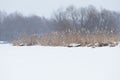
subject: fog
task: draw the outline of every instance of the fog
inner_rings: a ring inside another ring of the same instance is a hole
[[[16,11],[21,13],[25,15],[30,15],[35,14],[41,16],[50,17],[52,13],[58,9],[58,8],[62,8],[66,7],[70,5],[75,5],[77,7],[84,7],[90,5],[92,5],[98,8],[105,8],[111,10],[119,11],[120,13],[120,4],[119,6],[120,1],[118,0],[0,0],[0,10],[2,11],[6,11],[7,13],[11,13],[16,12]]]
[[[106,30],[108,32],[120,33],[120,9],[120,5],[118,5],[120,1],[118,0],[0,0],[0,40],[7,40],[7,41],[15,38],[19,36],[18,35],[22,33],[29,34],[39,34],[46,33],[54,31],[65,31],[70,29],[71,30],[75,29],[80,31],[84,29],[85,30],[92,32],[97,30],[100,31]],[[60,7],[62,11],[58,12]],[[72,5],[75,7],[70,7],[70,5]],[[91,5],[93,6],[88,6]],[[71,14],[73,13],[74,15]],[[65,12],[64,10],[65,8]]]

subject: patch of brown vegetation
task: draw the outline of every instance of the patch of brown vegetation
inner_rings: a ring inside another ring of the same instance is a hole
[[[113,47],[117,45],[120,40],[120,36],[115,34],[98,33],[89,33],[73,32],[69,31],[65,32],[66,31],[62,32],[53,32],[48,34],[40,35],[32,34],[34,35],[27,36],[23,35],[19,37],[16,41],[13,41],[13,45],[18,46],[28,46],[35,45],[50,46],[64,46],[73,47],[72,45],[70,44],[76,44],[76,46],[73,46],[76,47],[82,46],[95,47],[99,47],[108,46]]]

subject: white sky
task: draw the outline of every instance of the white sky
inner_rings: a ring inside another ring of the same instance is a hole
[[[58,8],[63,7],[63,8],[68,6],[70,5],[74,5],[78,7],[82,7],[87,6],[91,4],[97,7],[98,8],[105,8],[111,10],[119,11],[120,13],[120,0],[0,0],[0,10],[2,11],[6,11],[7,13],[11,13],[16,11],[20,12],[25,15],[29,15],[34,14],[41,16],[50,17],[50,15],[54,12],[52,11],[56,11]]]

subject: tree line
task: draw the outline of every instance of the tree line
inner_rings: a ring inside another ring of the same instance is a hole
[[[43,34],[56,31],[73,31],[90,32],[88,33],[95,32],[105,32],[117,34],[120,32],[120,13],[118,12],[112,11],[105,9],[98,10],[93,6],[91,5],[87,7],[77,8],[73,6],[70,6],[65,9],[59,9],[54,13],[50,19],[43,17],[38,16],[36,15],[28,16],[24,16],[21,14],[16,12],[8,15],[6,12],[1,12],[0,10],[0,40],[3,40],[8,41],[13,40],[18,37],[18,35],[22,34],[22,33],[30,35],[31,34]]]

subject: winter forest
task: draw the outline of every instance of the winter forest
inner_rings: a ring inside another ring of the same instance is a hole
[[[115,34],[119,34],[120,32],[120,13],[118,12],[112,11],[105,9],[101,9],[99,10],[94,7],[94,6],[91,5],[87,7],[83,7],[77,8],[73,6],[70,6],[64,9],[59,9],[51,15],[51,18],[46,18],[43,16],[31,15],[33,16],[25,16],[20,13],[16,12],[11,14],[7,14],[6,12],[2,11],[0,11],[0,41],[10,41],[15,39],[21,34],[25,34],[29,35],[34,34],[44,34],[52,32],[67,31],[76,31],[92,33],[97,32],[103,32]]]
[[[0,0],[0,80],[120,80],[120,22],[120,0]]]

